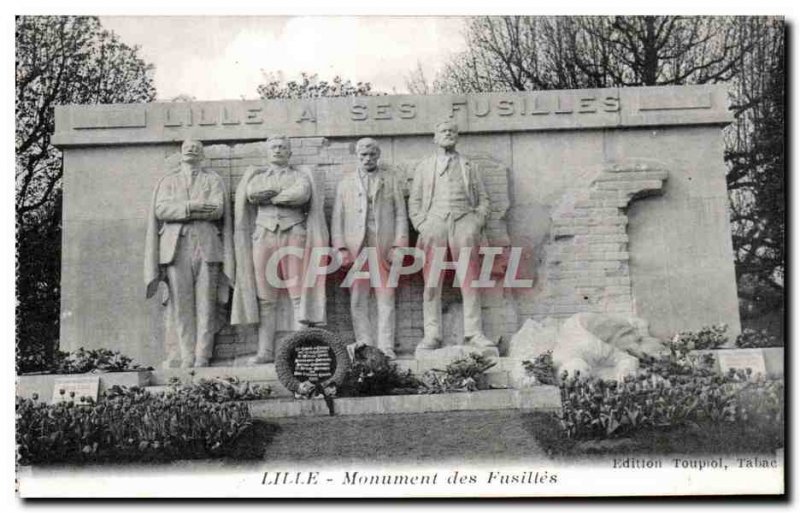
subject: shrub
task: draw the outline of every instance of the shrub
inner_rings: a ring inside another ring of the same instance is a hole
[[[750,328],[745,328],[737,338],[735,342],[736,347],[741,348],[755,348],[778,347],[783,347],[783,341],[772,335],[765,329],[757,330]]]
[[[476,353],[472,353],[466,357],[455,360],[447,365],[445,369],[432,369],[422,374],[422,387],[420,391],[424,393],[439,393],[461,391],[471,391],[489,388],[486,371],[497,364],[483,356]]]
[[[546,385],[557,385],[558,381],[556,375],[552,357],[552,351],[548,351],[539,355],[532,361],[526,360],[522,362],[524,368],[527,376],[535,378],[536,383]]]
[[[48,404],[20,398],[16,400],[16,438],[18,463],[25,464],[68,462],[72,463],[106,461],[142,461],[216,457],[224,453],[238,436],[250,426],[252,422],[247,404],[239,402],[218,403],[202,399],[196,391],[160,394],[152,394],[139,387],[126,388],[115,386],[106,393],[101,401],[83,406],[70,402]]]
[[[109,372],[118,372],[140,370],[148,370],[137,364],[133,364],[133,360],[117,351],[113,351],[106,349],[95,349],[87,350],[82,347],[72,352],[57,351],[51,363],[46,363],[44,359],[18,358],[18,372],[34,371],[55,374],[80,374],[94,371]]]
[[[703,350],[716,349],[724,346],[728,342],[727,329],[727,325],[723,323],[718,325],[706,326],[697,331],[682,331],[675,335],[671,341],[673,345],[688,348],[688,350]]]
[[[656,356],[643,354],[639,357],[640,365],[650,374],[654,374],[666,379],[672,376],[686,376],[707,377],[715,375],[714,358],[710,353],[692,353],[694,345],[689,343],[691,336],[682,338],[677,336],[665,344],[669,352]]]
[[[390,362],[380,350],[369,346],[362,346],[355,349],[353,361],[341,389],[341,395],[348,396],[366,396],[387,395],[399,392],[404,392],[410,389],[417,390],[421,384],[412,374],[410,370],[400,371],[395,363]]]
[[[42,345],[22,347],[21,345],[18,345],[16,353],[16,374],[46,372],[50,370],[50,366],[48,362],[48,358],[47,343]]]
[[[183,396],[189,399],[195,399],[217,403],[266,399],[271,395],[272,391],[268,385],[251,384],[247,382],[241,382],[237,377],[223,377],[225,378],[202,379],[197,382],[189,384],[182,384],[176,379],[170,381],[167,393]]]

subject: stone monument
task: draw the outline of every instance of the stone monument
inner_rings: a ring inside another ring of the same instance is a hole
[[[645,318],[653,335],[664,339],[678,332],[726,322],[733,338],[740,331],[721,129],[732,120],[725,85],[704,85],[451,95],[58,106],[53,141],[64,153],[61,349],[106,348],[121,351],[143,365],[157,365],[166,359],[163,307],[156,301],[142,301],[141,262],[147,226],[153,226],[148,255],[156,254],[161,221],[150,215],[154,186],[163,176],[163,162],[179,154],[181,141],[197,138],[205,143],[201,170],[216,173],[225,187],[228,207],[235,203],[229,192],[242,189],[241,217],[235,236],[245,248],[236,259],[237,289],[241,287],[244,309],[215,309],[221,328],[215,335],[211,365],[246,365],[253,356],[268,358],[268,343],[259,354],[260,315],[253,252],[259,206],[247,198],[248,169],[273,169],[271,151],[264,141],[271,134],[286,134],[282,158],[316,185],[308,212],[320,212],[320,235],[332,217],[337,185],[359,162],[355,142],[369,136],[382,148],[381,165],[409,173],[432,162],[430,133],[438,120],[450,119],[458,125],[458,162],[468,162],[484,184],[490,210],[484,231],[490,246],[508,248],[507,268],[496,272],[525,285],[512,287],[499,278],[494,288],[481,289],[480,314],[482,332],[505,357],[505,344],[526,321],[565,320],[581,312]],[[350,310],[350,293],[338,275],[313,288],[317,316],[297,316],[287,294],[281,294],[276,306],[276,337],[293,332],[295,321],[323,322],[346,342],[356,340]],[[403,275],[395,292],[396,323],[394,348],[399,360],[410,358],[424,336],[423,273]],[[446,348],[464,343],[464,303],[461,292],[447,283],[442,291],[441,344]],[[411,220],[424,234],[423,209],[409,208]],[[409,251],[423,235],[409,228]],[[420,193],[406,190],[411,205]],[[167,266],[157,262],[152,277]],[[312,231],[306,218],[306,241]],[[484,253],[481,268],[492,255]]]

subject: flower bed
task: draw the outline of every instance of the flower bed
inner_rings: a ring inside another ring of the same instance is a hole
[[[217,457],[224,455],[240,435],[251,426],[252,420],[248,407],[241,399],[256,396],[263,399],[264,392],[242,387],[237,383],[201,383],[192,385],[173,385],[163,394],[152,394],[139,387],[128,388],[115,386],[102,396],[101,401],[82,406],[70,401],[50,405],[33,399],[16,398],[16,431],[17,457],[20,464],[150,461]]]
[[[724,325],[703,329],[695,333],[685,332],[679,334],[668,343],[669,354],[641,359],[641,369],[637,375],[618,381],[563,374],[554,380],[561,390],[562,408],[560,423],[566,436],[573,439],[610,438],[624,436],[646,429],[665,429],[702,423],[746,423],[764,426],[765,430],[780,430],[784,420],[784,379],[769,379],[764,375],[754,376],[750,370],[731,370],[723,375],[717,371],[715,359],[709,352],[726,342]],[[550,355],[544,354],[524,363],[527,374],[541,383],[555,377]]]

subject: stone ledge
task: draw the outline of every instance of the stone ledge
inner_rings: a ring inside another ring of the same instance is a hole
[[[230,377],[236,377],[243,381],[257,382],[272,381],[277,381],[274,364],[268,364],[253,366],[216,366],[187,369],[160,369],[153,371],[150,383],[152,385],[168,385],[170,378],[177,377],[183,382],[188,382],[192,380],[208,379]]]
[[[16,376],[16,396],[24,398],[31,398],[34,393],[38,395],[40,401],[51,403],[56,379],[96,377],[100,378],[99,392],[102,392],[115,385],[124,386],[146,386],[150,383],[151,371],[144,370],[142,371],[95,373],[73,374],[40,374]]]
[[[716,372],[721,372],[718,356],[721,354],[734,354],[751,355],[756,357],[761,356],[763,359],[768,378],[783,378],[785,369],[784,356],[784,347],[771,347],[769,348],[729,348],[710,350],[696,350],[691,352],[694,354],[711,354],[715,360],[714,364]]]
[[[341,397],[334,400],[335,415],[399,414],[475,410],[501,410],[516,409],[528,411],[557,412],[561,407],[559,389],[553,386],[541,386],[523,390],[493,390],[459,393],[382,396],[349,398]],[[248,402],[253,417],[262,419],[307,416],[329,416],[329,411],[323,399],[306,400],[275,399]]]
[[[278,381],[274,363],[255,366],[217,366],[189,369],[160,369],[152,371],[149,384],[153,387],[167,386],[171,377],[179,378],[184,383],[194,380],[230,377],[236,377],[242,381],[271,385],[275,392],[283,388]],[[393,361],[401,371],[409,370],[417,376],[430,369],[443,369],[458,356],[451,358],[429,358],[417,360],[412,358],[401,358]],[[500,387],[509,386],[509,371],[522,364],[520,360],[504,357],[494,357],[490,359],[497,364],[487,371],[489,385]],[[476,352],[481,352],[480,348],[474,348]],[[495,353],[497,348],[489,348]]]

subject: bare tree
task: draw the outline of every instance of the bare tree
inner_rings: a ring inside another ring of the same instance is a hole
[[[742,52],[748,49],[741,46],[735,36],[736,26],[731,18],[713,17],[651,16],[638,17],[617,16],[605,18],[577,18],[579,38],[572,57],[579,69],[597,81],[598,85],[617,86],[701,84],[730,80],[736,71],[736,65]]]
[[[729,80],[734,74],[739,55],[744,50],[736,36],[735,25],[730,18],[710,17],[650,16],[641,17],[618,16],[608,17],[484,17],[471,20],[466,27],[467,50],[448,63],[439,77],[439,85],[452,91],[532,90],[698,83],[705,83]]]
[[[434,89],[433,84],[429,81],[424,72],[421,62],[417,61],[416,68],[406,75],[405,80],[406,88],[410,94],[425,95],[434,93]]]

